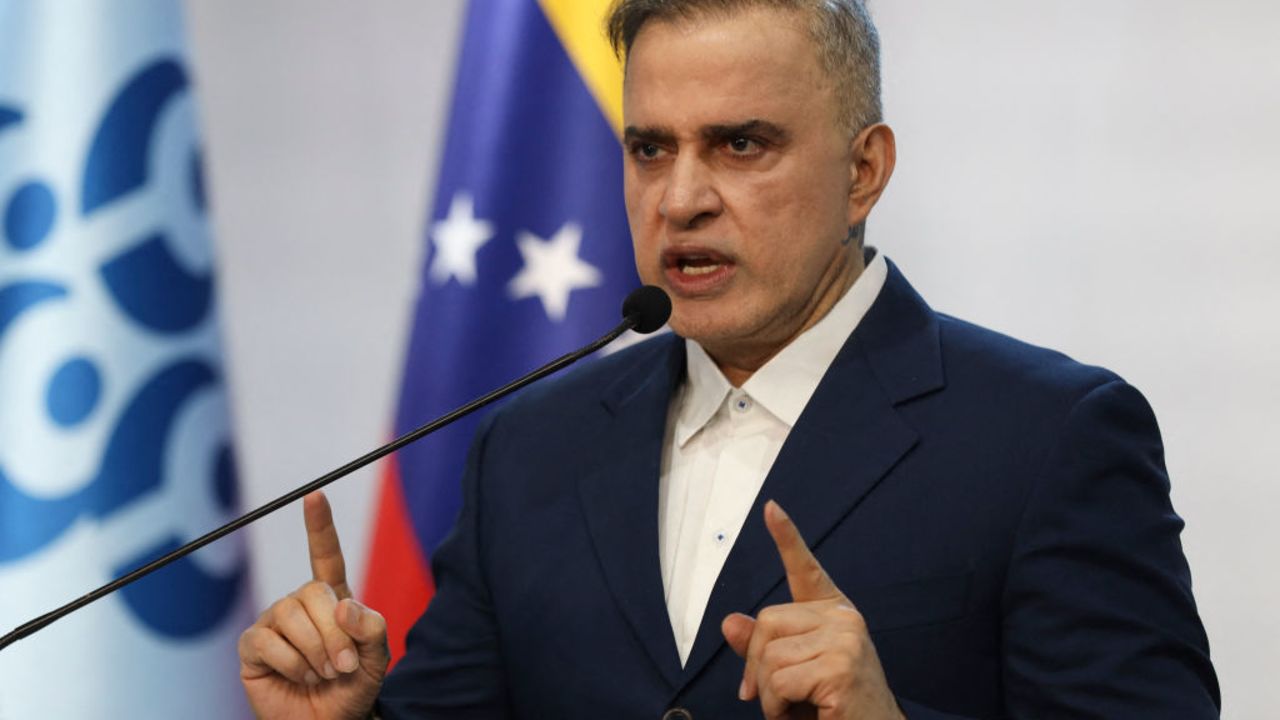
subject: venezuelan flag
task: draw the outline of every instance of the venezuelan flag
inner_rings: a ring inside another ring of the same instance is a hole
[[[426,237],[428,244],[395,427],[397,435],[592,339],[616,323],[621,299],[637,285],[621,188],[621,67],[604,37],[603,22],[610,0],[474,0],[468,10],[444,156]],[[459,423],[403,451],[384,470],[363,598],[388,618],[393,659],[403,655],[405,633],[426,606],[433,591],[428,558],[452,525],[461,503],[459,484],[467,450],[478,419]]]

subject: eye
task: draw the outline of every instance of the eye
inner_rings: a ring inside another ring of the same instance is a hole
[[[631,145],[630,151],[633,156],[640,160],[652,160],[658,158],[662,153],[662,148],[655,144],[650,142],[636,142]]]
[[[763,149],[763,144],[756,139],[746,136],[734,136],[727,141],[726,146],[733,155],[742,156],[751,156],[760,153]]]

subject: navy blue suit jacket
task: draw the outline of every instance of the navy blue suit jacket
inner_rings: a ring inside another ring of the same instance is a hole
[[[786,441],[716,583],[688,662],[681,668],[664,601],[658,550],[658,481],[668,403],[686,368],[683,341],[672,336],[656,338],[530,390],[487,418],[475,442],[464,479],[464,508],[454,531],[433,556],[438,594],[408,637],[408,653],[387,680],[378,705],[384,718],[643,718],[655,720],[677,705],[696,718],[760,718],[759,706],[735,699],[743,667],[718,629],[724,616],[790,601],[782,567],[762,519],[763,501],[774,498],[789,512],[824,567],[865,617],[890,686],[911,718],[1205,718],[1218,716],[1218,690],[1179,538],[1182,522],[1172,509],[1157,424],[1145,399],[1118,376],[931,311],[892,264],[884,290],[835,360]]]

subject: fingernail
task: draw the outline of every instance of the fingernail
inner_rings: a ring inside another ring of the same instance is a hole
[[[347,621],[349,625],[353,627],[359,625],[359,612],[354,602],[349,602],[347,608]]]
[[[741,682],[738,692],[738,696],[741,701],[747,701],[747,687],[745,677]]]
[[[769,500],[767,505],[770,506],[775,518],[779,520],[784,520],[788,519],[788,515],[775,500]]]
[[[316,685],[321,681],[314,671],[308,670],[304,678],[305,684],[312,686]]]
[[[347,673],[355,671],[359,665],[355,653],[349,649],[344,649],[339,654],[337,658],[337,663],[338,667],[342,672]]]
[[[323,676],[328,679],[334,679],[337,677],[337,673],[334,667],[330,662],[326,662],[322,670]]]

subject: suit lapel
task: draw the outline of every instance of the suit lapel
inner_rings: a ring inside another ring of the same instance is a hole
[[[651,660],[670,685],[676,686],[680,673],[679,658],[665,603],[659,558],[658,489],[665,423],[672,392],[683,376],[685,360],[683,341],[673,337],[655,342],[668,344],[664,358],[651,362],[639,362],[606,393],[605,406],[610,418],[591,444],[595,454],[580,477],[578,487],[588,527],[603,572],[615,600]]]
[[[775,546],[763,522],[763,503],[774,498],[791,516],[812,548],[819,546],[829,531],[859,503],[918,439],[915,433],[899,418],[858,353],[845,353],[841,369],[833,365],[788,437],[751,510],[717,580],[685,670],[691,679],[724,643],[719,628],[722,619],[731,612],[751,612],[785,577]]]
[[[811,547],[818,548],[832,529],[858,505],[918,441],[917,433],[900,417],[894,405],[938,388],[943,384],[936,318],[890,262],[890,272],[880,296],[836,358],[784,444],[752,508],[718,578],[682,677],[689,683],[725,644],[719,629],[722,619],[732,612],[752,612],[785,578],[775,547],[763,521],[763,504],[773,498],[789,513]]]

